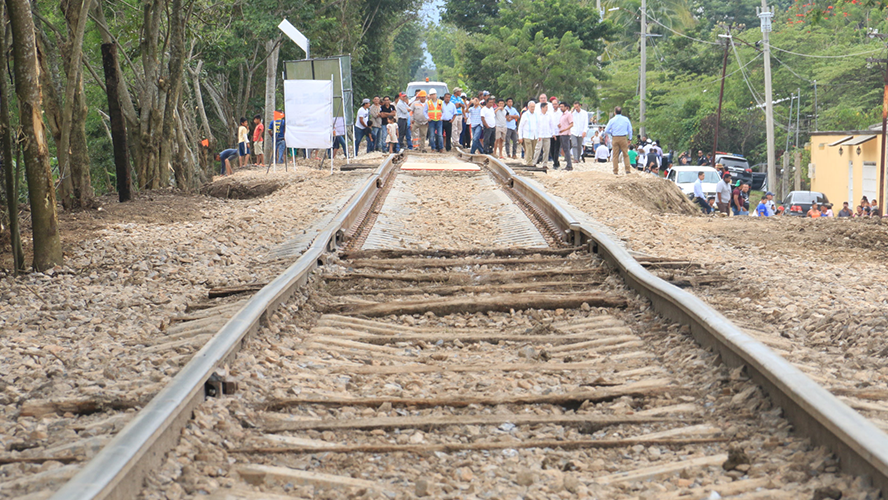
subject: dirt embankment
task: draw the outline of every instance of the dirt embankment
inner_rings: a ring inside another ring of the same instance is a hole
[[[698,295],[746,331],[767,340],[772,347],[806,373],[888,430],[888,407],[881,411],[868,399],[888,393],[888,324],[884,310],[888,300],[888,223],[875,219],[812,219],[792,217],[737,217],[678,215],[679,211],[655,209],[645,190],[633,187],[633,176],[602,178],[603,174],[558,172],[537,177],[548,189],[612,229],[629,250],[692,262],[686,269],[655,270],[658,274],[669,273],[676,279],[692,275],[688,291]],[[662,181],[642,177],[642,181],[656,187]]]

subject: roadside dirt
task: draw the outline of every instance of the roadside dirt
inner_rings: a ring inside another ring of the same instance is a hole
[[[130,202],[122,203],[118,202],[116,193],[100,196],[96,201],[96,208],[66,212],[60,211],[58,217],[63,253],[68,254],[73,246],[90,239],[97,237],[98,233],[109,226],[128,223],[143,224],[174,224],[202,219],[201,211],[209,200],[203,197],[185,194],[171,189],[164,189],[147,192],[137,193]],[[26,210],[21,213],[22,239],[26,266],[30,265],[33,256],[30,213]],[[12,261],[8,230],[5,228],[0,234],[0,270],[12,269]]]
[[[662,179],[656,179],[652,175],[636,174],[616,177],[610,174],[592,171],[567,172],[559,171],[551,171],[552,175],[548,177],[547,187],[555,193],[570,192],[582,186],[586,190],[584,201],[609,212],[622,212],[626,209],[632,211],[640,209],[653,213],[670,213],[688,215],[696,215],[699,211],[692,202],[686,198],[675,184]],[[545,178],[541,175],[536,175],[537,179]],[[607,192],[605,198],[600,195]]]
[[[618,187],[622,182],[632,186],[634,177],[655,186],[664,181],[639,174],[626,177],[596,172],[553,173],[533,176],[550,190],[611,229],[630,251],[692,262],[687,268],[654,271],[665,278],[695,277],[704,283],[692,281],[687,290],[701,297],[743,329],[761,339],[811,377],[882,427],[888,430],[888,406],[881,403],[888,392],[888,321],[884,312],[888,299],[888,270],[885,263],[888,256],[888,223],[870,219],[812,219],[789,217],[731,217],[677,214],[648,209],[652,204],[634,196],[645,191]]]

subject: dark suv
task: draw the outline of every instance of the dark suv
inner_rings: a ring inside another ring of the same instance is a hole
[[[787,215],[800,216],[805,217],[812,204],[816,202],[819,205],[825,205],[829,208],[833,207],[824,193],[809,191],[792,191],[784,198],[783,203],[786,216]]]
[[[744,157],[735,155],[721,154],[717,154],[715,158],[715,164],[723,164],[727,170],[731,172],[733,181],[738,181],[749,184],[752,190],[753,175],[748,162]]]

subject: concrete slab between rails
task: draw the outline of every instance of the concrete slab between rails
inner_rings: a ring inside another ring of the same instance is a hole
[[[378,180],[387,176],[393,170],[396,156],[390,155],[376,171],[365,180],[346,205],[318,235],[310,246],[294,264],[253,296],[194,356],[161,392],[156,395],[112,440],[69,481],[52,496],[51,500],[133,499],[140,496],[144,479],[149,472],[161,464],[167,452],[175,447],[182,429],[191,418],[193,410],[204,400],[204,385],[216,368],[236,354],[246,336],[257,331],[267,318],[301,286],[305,284],[325,252],[335,248],[339,236],[372,199],[379,186]]]

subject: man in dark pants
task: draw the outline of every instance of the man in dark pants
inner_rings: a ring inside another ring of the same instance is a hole
[[[481,117],[483,128],[483,134],[482,138],[483,146],[483,152],[487,154],[492,154],[495,132],[495,113],[494,109],[495,105],[495,99],[491,95],[486,101],[486,105],[482,110]]]
[[[456,115],[456,106],[452,101],[452,97],[450,93],[444,94],[442,110],[442,118],[445,147],[446,151],[451,151],[452,144],[453,120]]]
[[[553,135],[550,148],[550,158],[553,163],[553,169],[559,169],[560,165],[559,158],[561,150],[561,142],[562,136],[558,135],[558,125],[563,114],[559,102],[558,98],[553,96],[548,99],[552,108],[549,113],[553,113],[552,119],[554,124],[553,129]]]
[[[694,184],[693,189],[694,197],[694,201],[699,205],[701,209],[704,213],[709,214],[712,212],[712,208],[706,198],[702,188],[702,183],[705,176],[705,172],[698,172],[698,180]]]
[[[407,95],[404,93],[399,93],[398,100],[395,109],[398,126],[398,130],[399,136],[398,135],[400,149],[405,149],[409,144],[407,141],[407,132],[409,129],[408,125],[409,113],[409,107],[407,101]]]

